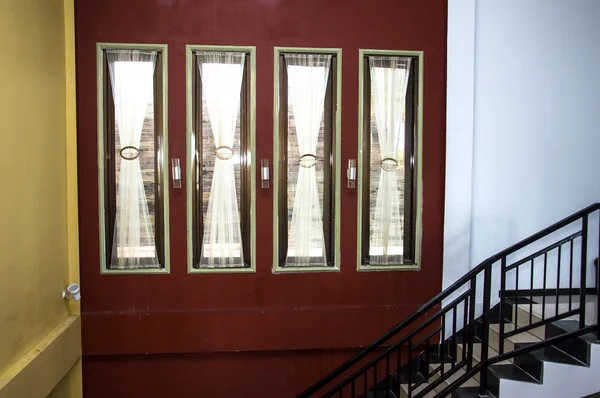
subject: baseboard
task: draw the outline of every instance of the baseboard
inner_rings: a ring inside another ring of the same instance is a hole
[[[518,297],[541,296],[545,295],[548,296],[557,295],[557,289],[521,289],[517,290],[505,290],[503,297]],[[558,291],[558,295],[571,295],[575,296],[580,294],[580,288],[574,288],[571,289],[567,288],[559,288]],[[584,288],[585,295],[596,295],[596,288],[592,287]]]
[[[69,316],[42,339],[37,345],[3,373],[0,377],[0,398],[14,398],[18,397],[37,398],[45,398],[62,379],[81,356],[81,321],[79,316]]]

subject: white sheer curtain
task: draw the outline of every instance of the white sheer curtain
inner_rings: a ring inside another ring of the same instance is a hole
[[[331,55],[317,54],[285,54],[287,69],[289,99],[294,118],[301,163],[299,168],[288,242],[288,251],[286,257],[286,266],[327,266],[326,252],[323,228],[323,216],[320,205],[315,163],[318,139],[324,111],[324,103],[331,60]]]
[[[403,252],[403,225],[400,209],[400,193],[398,185],[398,174],[402,169],[400,154],[404,152],[404,123],[403,118],[410,67],[410,58],[370,56],[371,96],[375,119],[382,163],[379,172],[375,210],[371,215],[370,264],[386,265],[400,258]]]
[[[237,267],[244,266],[244,259],[233,163],[234,159],[234,144],[241,98],[241,86],[243,75],[245,54],[232,52],[202,52],[197,54],[201,78],[203,99],[207,106],[215,147],[215,164],[208,204],[208,209],[205,217],[202,249],[200,267]]]
[[[144,188],[140,163],[140,144],[145,116],[153,96],[154,75],[156,52],[132,50],[106,50],[114,100],[117,138],[121,148],[120,157],[120,168],[116,171],[118,178],[116,215],[112,251],[111,267],[120,269],[153,268],[160,267],[156,252],[155,240],[151,217],[149,213],[146,194]]]

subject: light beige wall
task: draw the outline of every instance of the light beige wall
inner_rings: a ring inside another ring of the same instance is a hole
[[[69,304],[62,300],[61,292],[68,283],[78,282],[77,206],[74,71],[73,0],[1,0],[0,5],[0,178],[2,185],[0,192],[0,329],[0,397],[8,374],[15,375],[28,365],[27,359],[34,348],[58,330],[64,324],[79,328],[79,322],[67,322],[69,314],[79,314],[79,304]],[[76,344],[80,351],[80,341],[69,341],[65,344]]]
[[[82,389],[81,366],[82,366],[80,358],[75,364],[52,391],[48,396],[48,398],[71,398],[80,397]]]

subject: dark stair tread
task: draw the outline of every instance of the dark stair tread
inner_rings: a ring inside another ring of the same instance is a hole
[[[558,321],[552,322],[552,326],[553,325],[564,331],[564,333],[574,332],[580,329],[579,326],[579,322],[576,320],[560,320]]]
[[[510,364],[504,365],[493,365],[488,368],[491,373],[499,379],[505,379],[523,382],[533,383],[540,384],[540,381],[536,379],[532,376],[517,366]]]
[[[551,323],[555,326],[561,329],[566,333],[573,332],[579,330],[579,322],[576,320],[561,320]],[[595,332],[591,332],[580,336],[579,337],[588,342],[594,344],[600,344],[600,339]]]
[[[600,344],[600,334],[597,334],[593,332],[586,334],[579,337],[581,338],[588,342],[592,344]]]
[[[424,362],[431,364],[440,364],[442,356],[439,352],[433,351],[428,353],[424,351],[423,353],[419,354],[419,359]],[[452,357],[447,353],[443,355],[445,363],[452,363]],[[445,342],[444,347],[446,348],[453,343]]]
[[[479,391],[479,387],[460,387],[453,391],[451,397],[454,398],[480,398]],[[492,397],[493,398],[493,395],[488,392],[487,391],[487,396],[488,398]]]
[[[531,300],[525,297],[519,296],[507,296],[505,299],[506,302],[510,304],[528,304],[532,303],[537,304],[536,300]]]
[[[575,358],[559,349],[552,346],[548,346],[529,352],[528,354],[533,356],[537,359],[541,361],[558,363],[571,365],[578,366],[586,366],[585,363]],[[528,347],[533,345],[537,343],[518,343],[516,346],[517,348]]]
[[[364,394],[359,397],[363,398],[397,398],[397,396],[394,392],[390,391],[368,391],[365,396]]]
[[[395,380],[399,383],[401,384],[405,384],[409,382],[408,371],[407,367],[405,367],[406,365],[400,369],[400,378],[398,375],[398,371],[393,372],[392,375]],[[414,384],[419,383],[425,380],[425,378],[422,374],[418,373],[413,367],[413,373],[412,377],[410,381]]]
[[[584,335],[570,338],[566,340],[554,343],[553,345],[564,352],[584,363],[589,364],[591,351],[590,346],[598,343],[597,336],[593,333],[589,333]],[[579,322],[575,320],[559,320],[546,325],[546,339],[560,336],[566,333],[573,332],[579,330]]]

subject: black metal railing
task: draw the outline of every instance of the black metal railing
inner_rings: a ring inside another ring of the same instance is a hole
[[[587,288],[588,250],[591,246],[589,230],[589,218],[593,214],[598,217],[598,242],[594,243],[600,252],[600,203],[596,203],[540,231],[485,260],[377,340],[301,393],[298,397],[353,397],[366,396],[369,390],[383,383],[389,397],[393,386],[391,375],[396,370],[396,383],[404,386],[406,396],[417,398],[424,397],[462,369],[463,373],[437,395],[446,396],[479,372],[480,395],[486,395],[488,366],[569,338],[594,331],[600,335],[600,305],[596,306],[598,312],[595,324],[586,324],[585,303],[588,296],[593,295],[600,299],[600,272],[595,273],[595,288]],[[578,330],[506,352],[505,340],[511,336],[569,317],[575,317],[579,323]],[[496,305],[499,310],[499,353],[493,357],[489,357],[490,327],[492,310]],[[430,371],[431,342],[439,343],[439,366]],[[424,372],[416,374],[412,360],[419,355],[424,355]],[[546,300],[550,293],[555,295],[555,310],[550,314],[546,313]],[[533,299],[539,295],[542,301],[539,314],[533,315]],[[529,312],[521,311],[519,297],[528,297]],[[499,291],[493,296],[493,275],[499,279]],[[474,345],[478,341],[481,345],[480,359],[474,357]],[[455,353],[449,359],[445,354],[453,340]],[[556,270],[555,283],[548,285],[552,269]],[[476,300],[481,300],[482,310],[476,311]],[[523,314],[529,317],[528,322],[518,321]],[[509,331],[504,323],[514,321]],[[528,283],[527,289],[521,289],[523,280]],[[548,260],[556,255],[556,264]],[[460,349],[456,342],[460,337],[462,343]],[[579,244],[579,257],[574,248]],[[554,236],[569,233],[565,238]],[[568,296],[565,302],[560,303],[563,296]],[[515,316],[507,313],[509,306]],[[399,374],[404,363],[406,371]],[[576,292],[577,304],[573,296]]]

